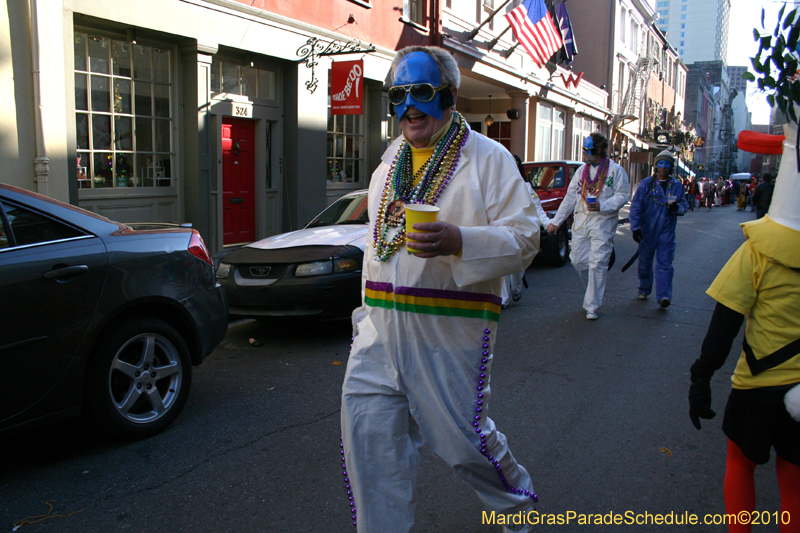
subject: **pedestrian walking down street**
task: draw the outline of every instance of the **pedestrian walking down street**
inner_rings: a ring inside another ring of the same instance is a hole
[[[753,197],[754,193],[759,181],[753,178],[748,186],[749,192],[749,196],[750,212],[755,212],[755,205],[753,201]]]
[[[756,508],[754,473],[756,465],[768,463],[773,447],[776,453],[776,470],[781,500],[779,533],[800,533],[800,447],[800,212],[796,209],[800,198],[800,174],[788,172],[776,184],[775,201],[768,215],[753,221],[741,224],[746,240],[719,273],[707,292],[717,302],[699,357],[691,367],[691,385],[689,391],[690,417],[696,428],[701,429],[700,419],[712,419],[716,414],[711,408],[710,378],[724,364],[742,324],[746,320],[743,347],[732,377],[732,388],[725,410],[722,428],[728,438],[724,493],[726,513],[731,516],[751,515]],[[789,155],[785,155],[781,167],[794,165],[794,141],[787,132]],[[752,524],[730,522],[729,533],[750,533]]]
[[[454,110],[460,79],[458,64],[443,48],[414,46],[400,50],[392,62],[388,95],[403,134],[390,145],[371,179],[369,195],[370,234],[362,268],[363,305],[353,312],[354,337],[342,390],[342,462],[354,522],[359,533],[408,533],[413,527],[421,446],[425,443],[475,490],[487,511],[505,514],[529,512],[537,499],[529,473],[515,459],[504,436],[487,415],[491,395],[490,378],[504,276],[525,270],[538,250],[539,222],[534,205],[511,154],[503,146],[470,129],[465,118]],[[415,223],[408,233],[391,213],[405,217],[414,202],[439,207],[437,222]],[[435,494],[447,506],[451,494]],[[531,531],[525,523],[520,531]]]
[[[768,213],[772,199],[775,185],[771,173],[765,173],[762,178],[763,180],[755,189],[753,196],[753,203],[755,206],[756,214],[756,218],[759,219],[763,217]]]
[[[573,212],[571,261],[586,289],[583,305],[588,320],[598,319],[598,311],[602,304],[609,264],[613,250],[613,240],[618,222],[619,209],[630,199],[628,175],[623,168],[607,157],[608,140],[600,133],[596,131],[586,138],[583,145],[583,165],[577,169],[568,187],[567,193],[556,214],[547,227],[548,234],[555,235],[563,221]]]
[[[694,211],[696,202],[697,201],[699,189],[698,184],[694,177],[691,177],[689,183],[687,197],[688,207],[689,205],[689,210]]]
[[[716,193],[716,187],[714,182],[705,178],[702,179],[704,180],[702,189],[703,193],[703,203],[710,211],[714,204],[714,200]]]
[[[671,176],[674,165],[674,156],[666,149],[656,156],[656,174],[641,181],[636,190],[630,206],[629,220],[634,240],[639,244],[639,257],[638,272],[639,282],[638,295],[639,299],[646,299],[652,290],[654,277],[653,270],[653,259],[655,256],[655,280],[656,298],[661,308],[669,307],[672,299],[672,283],[674,272],[673,263],[676,246],[675,230],[678,216],[684,215],[688,207],[681,182]]]

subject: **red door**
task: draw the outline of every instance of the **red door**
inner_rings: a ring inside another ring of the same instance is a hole
[[[224,117],[222,125],[223,189],[223,245],[255,242],[255,122],[249,120]]]

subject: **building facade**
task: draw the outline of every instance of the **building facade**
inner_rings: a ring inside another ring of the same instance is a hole
[[[309,0],[300,7],[281,1],[209,0],[147,0],[135,3],[101,0],[33,0],[7,3],[2,45],[9,58],[2,67],[16,82],[4,110],[5,131],[18,133],[6,137],[2,163],[11,170],[4,181],[70,202],[118,221],[191,221],[214,251],[304,225],[335,197],[365,185],[390,138],[390,121],[383,83],[396,48],[412,44],[432,44],[437,38],[439,20],[418,2],[405,2],[399,17],[394,1]],[[333,61],[363,59],[364,114],[332,117],[329,112],[329,72]],[[329,51],[352,52],[344,55],[326,55]],[[33,110],[42,109],[39,120]]]
[[[657,25],[677,50],[684,63],[689,64],[700,61],[727,61],[727,54],[731,1],[727,0],[656,0]]]
[[[746,96],[747,90],[747,80],[741,78],[743,74],[748,71],[748,67],[744,66],[727,66],[727,71],[731,89],[736,89],[739,94]]]
[[[462,80],[456,108],[466,117],[472,128],[500,142],[523,160],[580,160],[582,141],[594,130],[607,134],[611,113],[607,106],[608,92],[588,81],[586,75],[578,77],[578,68],[571,72],[559,66],[551,72],[536,65],[517,42],[504,16],[518,5],[518,1],[505,4],[484,0],[462,1],[445,1],[442,17],[442,46],[451,52],[461,68]]]
[[[399,133],[398,121],[389,114],[387,73],[395,51],[409,45],[441,45],[454,56],[463,74],[456,107],[476,130],[500,142],[524,160],[580,160],[582,140],[595,130],[610,136],[612,156],[636,174],[650,170],[631,166],[629,154],[650,148],[641,136],[646,96],[630,87],[640,59],[646,52],[653,12],[638,0],[604,1],[601,11],[612,26],[601,33],[592,19],[581,20],[584,9],[597,10],[592,0],[571,0],[568,5],[580,51],[571,71],[560,66],[538,67],[518,44],[503,16],[520,3],[479,0],[309,0],[301,4],[275,0],[148,0],[133,3],[117,0],[31,0],[7,3],[0,34],[2,80],[8,96],[3,103],[2,163],[8,171],[2,181],[51,196],[122,222],[156,221],[193,223],[214,253],[302,226],[339,196],[366,186],[386,147]],[[356,59],[363,81],[363,113],[341,116],[331,112],[330,78],[333,65]]]

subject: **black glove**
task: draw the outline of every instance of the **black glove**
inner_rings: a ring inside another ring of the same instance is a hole
[[[677,202],[670,203],[668,207],[671,212],[677,212],[679,209],[679,207]]]
[[[700,431],[701,427],[700,418],[707,419],[711,419],[715,417],[716,413],[711,408],[711,390],[709,381],[703,380],[698,380],[692,383],[689,390],[690,418],[694,426]]]
[[[639,243],[641,240],[643,236],[641,229],[636,229],[635,231],[634,229],[632,235],[635,242]]]
[[[699,430],[701,426],[699,418],[710,419],[714,418],[716,414],[711,408],[711,395],[710,380],[716,369],[716,365],[701,358],[695,361],[691,368],[691,384],[688,397],[690,408],[690,417],[694,426]]]

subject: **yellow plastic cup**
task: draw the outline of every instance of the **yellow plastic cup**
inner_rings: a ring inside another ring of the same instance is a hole
[[[422,204],[405,204],[406,233],[415,232],[424,233],[424,230],[413,230],[413,224],[418,223],[436,222],[440,208],[438,207]],[[409,243],[420,242],[406,237],[408,253],[424,252],[425,251],[413,248]]]

